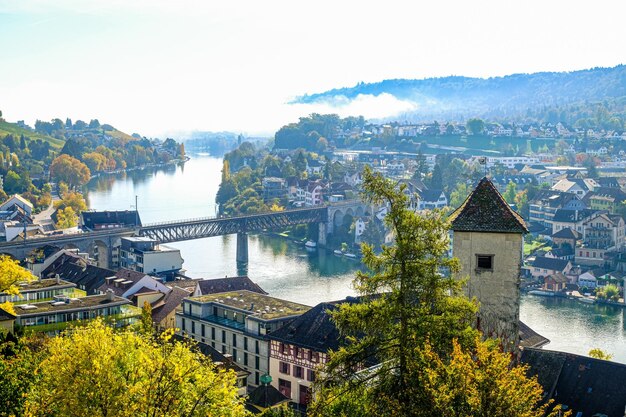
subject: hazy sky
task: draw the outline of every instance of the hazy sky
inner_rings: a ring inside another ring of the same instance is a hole
[[[311,1],[235,0],[217,1],[105,0],[0,0],[0,108],[8,121],[58,118],[88,119],[97,118],[131,134],[162,135],[183,130],[226,130],[256,134],[271,134],[282,125],[314,111],[381,117],[407,109],[408,104],[389,97],[363,97],[351,104],[335,109],[285,104],[297,95],[391,78],[419,78],[452,75],[489,77],[521,72],[566,71],[626,63],[626,27],[623,0],[499,0],[371,1],[321,0]]]

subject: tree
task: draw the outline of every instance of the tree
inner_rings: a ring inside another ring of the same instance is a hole
[[[372,203],[389,207],[385,222],[395,234],[395,246],[384,246],[381,255],[375,255],[370,245],[363,245],[363,260],[372,273],[358,272],[353,286],[361,296],[360,300],[340,305],[331,315],[346,343],[331,354],[323,375],[315,386],[316,398],[310,409],[314,415],[325,416],[470,416],[542,416],[549,406],[542,406],[542,390],[536,379],[527,379],[525,367],[512,366],[510,356],[500,352],[497,341],[480,342],[479,333],[472,328],[478,306],[461,294],[462,282],[449,278],[460,269],[458,260],[447,256],[449,225],[440,211],[434,211],[422,216],[408,209],[403,185],[398,186],[366,168],[363,185],[366,199]]]
[[[83,195],[77,192],[66,192],[62,194],[62,200],[55,202],[54,206],[59,211],[63,210],[67,208],[71,208],[76,215],[77,215],[86,210],[87,210],[87,205]]]
[[[142,308],[141,327],[141,332],[147,335],[152,335],[154,330],[154,325],[152,317],[152,308],[149,302],[145,300]]]
[[[64,229],[71,228],[77,226],[78,222],[78,216],[74,210],[70,205],[66,207],[58,210],[56,215],[57,217],[57,221],[55,225],[55,229]]]
[[[511,181],[507,185],[506,189],[503,195],[503,197],[507,203],[512,204],[514,203],[517,192],[516,188],[516,184]]]
[[[467,345],[477,334],[471,327],[476,311],[476,305],[460,295],[461,283],[452,278],[441,276],[440,271],[457,272],[460,268],[458,260],[448,258],[448,225],[440,211],[434,211],[421,216],[407,209],[408,198],[404,193],[404,184],[398,190],[395,184],[366,168],[363,177],[364,198],[370,203],[389,207],[385,223],[395,235],[395,246],[383,246],[381,254],[377,256],[370,245],[362,244],[363,261],[372,273],[358,272],[353,285],[363,299],[362,303],[344,304],[332,316],[341,334],[347,336],[349,343],[332,354],[325,369],[326,375],[325,382],[335,384],[334,388],[319,389],[317,406],[322,410],[348,393],[354,393],[366,383],[354,377],[354,371],[378,362],[380,367],[365,373],[369,385],[370,415],[390,415],[391,410],[402,416],[412,416],[415,409],[414,399],[407,395],[410,391],[409,387],[422,385],[410,364],[416,352],[428,341],[437,352],[452,352],[452,339],[457,338]]]
[[[467,184],[463,182],[459,182],[454,191],[450,195],[450,201],[449,205],[453,208],[458,208],[465,200],[469,194],[470,190]]]
[[[485,126],[485,124],[483,120],[478,118],[472,118],[467,121],[466,126],[466,127],[468,131],[471,135],[479,135],[483,133]]]
[[[605,360],[610,360],[613,358],[613,354],[607,353],[602,350],[598,348],[592,348],[588,353],[589,356],[593,358]]]
[[[19,283],[24,282],[29,282],[35,279],[33,275],[27,270],[21,267],[18,261],[11,258],[5,255],[0,255],[0,292],[9,295],[19,295]],[[12,303],[8,302],[0,303],[0,308],[1,308],[10,313],[14,313]]]
[[[66,154],[62,154],[53,160],[50,166],[50,175],[58,182],[65,182],[71,188],[84,185],[88,182],[91,176],[91,173],[88,167],[83,163],[77,159]]]
[[[83,327],[77,327],[59,337],[50,340],[46,350],[46,357],[38,368],[39,377],[27,395],[25,415],[34,417],[51,415],[85,417],[124,416],[224,416],[235,417],[245,415],[242,400],[238,398],[234,372],[219,370],[201,354],[191,349],[186,343],[168,341],[169,333],[157,340],[145,335],[135,333],[130,330],[115,331],[104,324],[100,318]]]
[[[436,164],[431,175],[429,186],[429,188],[434,189],[443,189],[443,176],[441,168],[439,164]]]

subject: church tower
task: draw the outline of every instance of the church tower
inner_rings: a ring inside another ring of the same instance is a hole
[[[491,182],[485,176],[460,207],[451,214],[453,237],[453,255],[459,259],[461,263],[459,278],[467,278],[466,293],[470,298],[476,297],[480,305],[477,326],[486,337],[499,338],[505,351],[514,352],[519,344],[519,315],[520,293],[519,287],[523,248],[523,235],[528,232],[524,220],[506,202]]]

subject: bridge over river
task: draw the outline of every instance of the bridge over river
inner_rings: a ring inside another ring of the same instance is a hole
[[[116,228],[78,233],[27,238],[23,240],[0,243],[0,253],[10,255],[18,259],[23,259],[32,251],[48,245],[76,248],[98,258],[98,265],[102,267],[112,267],[115,262],[113,249],[120,246],[122,237],[135,236],[149,237],[161,243],[168,243],[233,234],[237,234],[237,264],[248,264],[248,234],[271,230],[283,230],[288,227],[303,224],[319,224],[319,234],[318,243],[322,246],[326,244],[327,233],[332,233],[334,225],[339,225],[346,216],[361,216],[370,210],[362,201],[352,200],[328,205],[294,209],[228,217],[209,217],[145,224],[138,228]]]

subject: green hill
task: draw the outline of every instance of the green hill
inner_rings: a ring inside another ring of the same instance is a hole
[[[21,127],[14,123],[10,123],[0,117],[0,139],[1,139],[10,134],[18,138],[22,135],[31,139],[39,139],[43,141],[48,142],[52,148],[56,150],[61,149],[65,142],[65,140],[56,138],[55,137],[40,133],[30,129]]]

